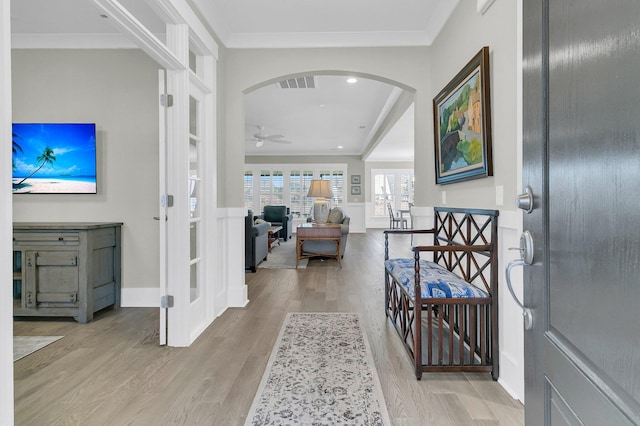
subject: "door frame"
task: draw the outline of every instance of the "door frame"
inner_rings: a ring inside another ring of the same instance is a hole
[[[541,25],[544,11],[538,6],[538,2],[526,2],[523,6],[523,30],[522,54],[523,60],[523,100],[526,95],[528,108],[525,115],[523,112],[521,175],[520,189],[526,182],[536,195],[534,199],[534,208],[530,214],[526,214],[523,221],[523,229],[548,229],[548,219],[544,213],[547,204],[548,186],[544,178],[545,170],[546,145],[539,142],[547,138],[547,127],[543,129],[540,123],[547,123],[542,107],[544,100],[542,95],[546,82],[542,54],[545,47]],[[543,424],[544,420],[539,414],[545,412],[544,381],[542,376],[527,359],[544,359],[544,333],[549,322],[544,310],[547,305],[547,294],[525,285],[523,291],[524,305],[532,309],[534,317],[534,329],[524,332],[525,416],[525,424]],[[543,249],[549,245],[547,235],[533,234],[534,246],[534,264],[524,267],[524,283],[547,282],[549,259],[545,257],[548,250]],[[532,162],[532,166],[525,169],[524,158]],[[534,21],[540,24],[536,26],[530,24]]]
[[[167,262],[159,268],[166,268],[167,293],[173,297],[174,303],[168,316],[167,341],[168,346],[189,346],[215,317],[213,291],[215,281],[205,275],[211,268],[208,263],[217,261],[211,254],[206,259],[202,282],[207,285],[203,293],[211,296],[205,298],[207,318],[192,325],[189,280],[189,198],[187,181],[188,171],[188,144],[182,143],[189,140],[189,83],[194,79],[209,92],[207,96],[213,98],[215,83],[215,62],[218,56],[218,45],[187,4],[170,0],[154,0],[153,8],[166,23],[167,37],[166,45],[159,39],[116,0],[93,0],[96,5],[107,13],[112,23],[124,34],[132,38],[138,46],[167,71],[166,77],[168,92],[173,96],[173,105],[167,111],[167,193],[173,196],[174,206],[167,209]],[[194,73],[189,66],[189,56],[192,47],[198,56],[197,64],[202,65]],[[203,106],[211,109],[204,112],[211,121],[215,120],[214,102],[209,98]],[[216,199],[205,201],[207,207],[207,222],[211,218],[216,206]],[[215,156],[208,154],[206,159],[213,158],[213,162],[207,164],[209,173],[216,174]],[[215,134],[211,131],[207,151],[215,151]],[[208,189],[203,189],[204,199],[217,193]],[[215,179],[210,179],[205,186],[217,184]],[[209,233],[213,236],[216,230],[213,222]]]
[[[159,189],[158,216],[157,216],[159,231],[159,288],[160,294],[159,333],[159,341],[160,345],[167,345],[167,334],[168,303],[164,302],[168,296],[167,279],[167,234],[168,206],[167,200],[163,198],[162,194],[167,194],[167,117],[168,113],[167,86],[167,72],[164,68],[158,71],[158,91],[160,98],[158,115],[159,123],[159,135],[158,139],[159,157]]]
[[[0,240],[8,243],[0,244],[0,268],[3,272],[5,279],[0,280],[0,288],[0,386],[0,409],[4,421],[12,425],[14,421],[13,347],[13,300],[11,280],[12,247],[8,242],[12,240],[12,194],[9,185],[0,185]],[[3,153],[0,157],[0,181],[9,182],[12,175],[11,160],[12,156],[9,145],[12,123],[11,72],[11,49],[10,0],[0,0],[0,64],[0,83],[3,87],[0,91],[3,95],[0,100],[0,141],[7,141],[6,143],[0,142],[0,149]]]

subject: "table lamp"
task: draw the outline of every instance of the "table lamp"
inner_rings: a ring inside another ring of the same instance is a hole
[[[323,224],[327,222],[329,211],[329,199],[333,197],[330,185],[330,181],[320,179],[322,180],[312,180],[308,192],[307,197],[315,197],[313,213],[313,216],[316,223]]]

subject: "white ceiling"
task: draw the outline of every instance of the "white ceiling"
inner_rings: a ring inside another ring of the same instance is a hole
[[[192,0],[212,26],[227,47],[235,48],[256,47],[332,47],[355,46],[403,46],[430,45],[460,0],[297,0]]]
[[[362,155],[365,149],[376,137],[380,124],[398,97],[401,90],[391,85],[370,79],[358,78],[356,83],[351,84],[347,82],[348,76],[314,76],[315,88],[281,88],[279,84],[271,84],[245,95],[245,122],[247,122],[245,148],[247,155]],[[255,126],[264,126],[263,134],[280,134],[292,144],[282,144],[267,141],[259,148],[251,136],[259,130]],[[403,152],[403,160],[413,158],[413,137],[395,145],[394,150],[398,153]],[[406,124],[413,130],[413,114]]]
[[[395,46],[430,45],[460,0],[325,0],[321,2],[305,0],[191,0],[227,48]],[[347,85],[344,76],[317,76],[317,89],[280,89],[274,83],[246,95],[247,138],[251,138],[256,125],[265,126],[264,133],[280,133],[293,142],[289,145],[268,143],[258,150],[253,143],[245,142],[246,155],[364,155],[371,161],[409,161],[413,159],[413,106],[409,107],[393,128],[377,129],[398,96],[400,90],[383,82],[361,79],[354,85]],[[12,0],[11,5],[12,46],[17,48],[34,47],[131,47],[127,39],[122,37],[92,2],[84,0]],[[152,0],[118,0],[121,4],[163,41],[164,26],[147,3]],[[384,133],[384,139],[376,136]]]

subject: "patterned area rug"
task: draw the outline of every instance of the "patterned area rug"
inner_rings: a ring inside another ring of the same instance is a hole
[[[379,380],[359,315],[354,313],[288,313],[269,360],[267,367],[244,425],[291,425],[295,424],[316,425],[391,425],[389,419]]]
[[[275,269],[296,269],[296,244],[295,233],[294,236],[286,242],[281,241],[279,247],[277,244],[272,248],[272,252],[267,255],[267,260],[260,263],[256,268]],[[306,268],[309,259],[301,259],[298,263],[298,268]]]
[[[31,354],[60,339],[65,336],[13,336],[13,346],[14,362]]]

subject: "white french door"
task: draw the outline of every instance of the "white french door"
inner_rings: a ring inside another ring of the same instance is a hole
[[[92,0],[119,30],[133,39],[165,71],[160,73],[159,92],[166,95],[167,102],[160,108],[159,117],[160,149],[159,172],[160,191],[158,214],[160,233],[159,261],[160,275],[159,292],[163,301],[160,310],[160,342],[172,346],[189,346],[214,318],[214,291],[205,289],[203,282],[213,286],[213,280],[206,280],[205,271],[215,269],[209,264],[215,261],[214,255],[207,258],[205,248],[212,244],[203,244],[206,224],[204,218],[216,217],[211,213],[215,208],[215,190],[210,187],[216,185],[215,138],[215,65],[217,58],[217,44],[186,3],[169,0],[150,0],[166,25],[166,41],[161,40],[117,0]],[[203,151],[207,153],[206,171],[211,174],[208,179],[208,186],[203,178],[205,169]],[[209,235],[214,240],[215,226],[211,225]],[[207,194],[211,195],[211,204],[206,202]]]
[[[159,70],[159,92],[161,101],[159,104],[159,195],[158,214],[154,219],[158,220],[159,224],[159,282],[161,304],[159,316],[159,335],[160,345],[167,345],[167,317],[169,301],[168,298],[167,275],[167,224],[168,214],[167,210],[168,206],[167,189],[167,114],[168,114],[166,70]]]
[[[206,205],[203,176],[204,168],[204,145],[207,141],[204,111],[206,110],[205,95],[201,89],[192,81],[190,85],[189,109],[188,168],[187,182],[189,199],[189,298],[189,328],[191,341],[201,333],[208,323],[207,318],[207,291],[211,291],[204,285],[205,267],[203,260],[206,251],[204,241],[204,232],[206,225],[203,213]]]

